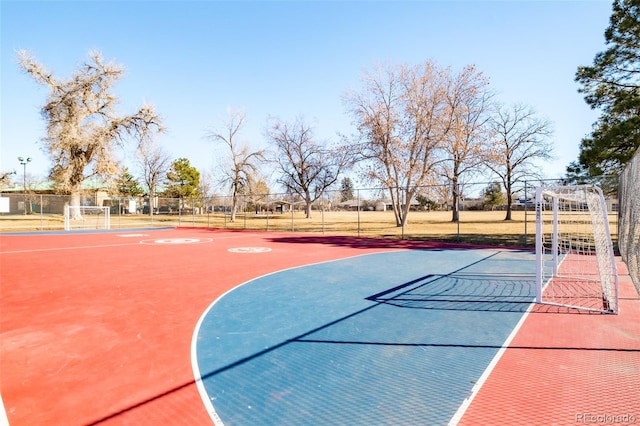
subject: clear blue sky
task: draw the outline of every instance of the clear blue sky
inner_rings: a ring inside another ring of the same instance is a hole
[[[378,62],[417,63],[430,59],[455,69],[471,63],[488,76],[499,100],[505,103],[524,103],[535,108],[539,115],[553,121],[556,160],[545,167],[547,177],[563,176],[566,165],[577,158],[580,140],[588,133],[599,114],[586,106],[574,80],[577,65],[591,65],[595,54],[605,48],[603,35],[611,12],[611,2],[602,0],[564,1],[315,1],[9,1],[1,0],[1,135],[0,172],[16,170],[19,180],[23,174],[17,156],[33,157],[26,173],[44,179],[51,164],[37,142],[44,134],[44,124],[39,113],[48,93],[18,69],[16,51],[26,49],[58,77],[66,77],[86,58],[88,50],[100,50],[106,59],[124,65],[127,73],[113,91],[120,97],[122,113],[133,113],[145,100],[156,107],[169,131],[158,140],[173,158],[186,157],[200,170],[210,170],[217,164],[212,143],[204,135],[230,107],[245,109],[248,120],[243,138],[256,148],[264,146],[264,129],[268,115],[289,120],[301,115],[314,124],[318,138],[336,140],[336,133],[354,133],[340,96],[351,86],[358,87],[362,72]]]

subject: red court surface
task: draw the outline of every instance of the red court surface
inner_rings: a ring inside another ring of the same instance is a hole
[[[0,393],[10,425],[76,425],[99,424],[128,425],[212,425],[195,384],[191,362],[191,346],[195,325],[208,306],[225,292],[253,278],[287,268],[366,253],[400,249],[438,247],[427,243],[270,233],[215,231],[203,229],[173,229],[149,231],[141,230],[91,234],[0,236],[1,317]],[[621,278],[621,315],[599,315],[543,309],[530,313],[512,342],[461,415],[460,424],[574,424],[587,415],[632,415],[640,424],[640,299],[625,273]],[[269,247],[271,251],[263,253],[230,253],[229,248]]]
[[[580,312],[540,305],[535,306],[472,402],[459,425],[517,424],[548,425],[595,424],[640,424],[640,299],[624,264],[619,262],[618,271],[620,278],[620,315],[610,315]]]

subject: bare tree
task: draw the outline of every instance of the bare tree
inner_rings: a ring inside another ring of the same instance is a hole
[[[267,183],[265,177],[258,175],[260,174],[250,175],[249,177],[247,185],[245,189],[244,194],[252,205],[255,206],[256,212],[257,214],[262,207],[262,206],[266,206],[268,202],[268,196],[270,191]]]
[[[552,134],[551,123],[544,119],[539,118],[531,107],[519,104],[508,107],[500,105],[489,122],[493,133],[492,143],[488,145],[484,152],[485,163],[501,180],[506,192],[507,210],[505,220],[512,220],[512,207],[515,184],[523,181],[528,177],[535,177],[539,175],[534,168],[534,160],[550,160],[553,147],[548,139]]]
[[[114,154],[115,146],[123,146],[128,136],[133,136],[140,142],[156,131],[162,131],[161,120],[152,107],[145,104],[136,113],[129,115],[120,115],[116,113],[117,97],[111,93],[113,86],[123,75],[123,67],[110,63],[105,63],[100,53],[89,52],[89,60],[78,68],[69,79],[63,80],[57,78],[25,51],[20,51],[19,56],[19,64],[22,70],[35,79],[35,81],[49,89],[47,101],[41,111],[47,125],[47,133],[42,141],[53,162],[50,176],[62,190],[71,193],[71,205],[79,206],[82,182],[88,177],[93,176],[109,177],[116,174],[118,166]]]
[[[205,170],[200,172],[200,178],[198,191],[207,203],[214,193],[214,188],[213,181],[211,173]]]
[[[152,217],[154,213],[156,191],[158,186],[166,175],[171,165],[171,161],[169,155],[158,145],[152,139],[148,138],[139,143],[137,154],[138,156],[138,163],[141,170],[144,182],[148,189],[149,203],[149,213]]]
[[[322,196],[323,192],[336,182],[341,172],[352,166],[355,159],[355,154],[351,147],[344,145],[333,147],[327,147],[315,140],[312,128],[300,117],[292,122],[284,122],[276,119],[267,127],[267,137],[269,141],[275,148],[274,161],[277,165],[280,176],[278,182],[284,186],[287,191],[299,195],[305,203],[306,209],[306,217],[311,218],[311,205]]]
[[[362,91],[348,93],[344,98],[354,119],[362,142],[361,148],[368,165],[365,169],[366,177],[382,184],[388,189],[393,207],[397,226],[405,226],[411,201],[422,186],[429,182],[436,166],[443,160],[439,152],[450,130],[446,125],[446,72],[428,60],[425,64],[410,67],[406,65],[379,67],[364,76]]]
[[[248,186],[251,176],[257,172],[258,163],[264,159],[263,150],[251,151],[248,145],[237,140],[246,120],[246,114],[241,111],[228,110],[228,115],[219,128],[215,128],[210,131],[208,135],[209,139],[217,143],[223,143],[228,148],[230,157],[230,165],[224,169],[225,177],[222,182],[227,184],[231,187],[232,197],[231,222],[235,221],[239,195],[243,193],[244,188]]]
[[[15,175],[17,173],[14,171],[10,172],[0,172],[0,189],[2,189],[11,185],[11,175]]]
[[[446,127],[448,127],[447,137],[442,146],[446,160],[442,165],[442,173],[451,184],[452,198],[452,222],[457,222],[459,218],[459,203],[464,176],[472,174],[482,165],[482,154],[484,146],[490,141],[490,130],[487,124],[490,116],[489,111],[492,94],[488,89],[489,80],[472,66],[466,66],[458,73],[449,77],[446,94]]]

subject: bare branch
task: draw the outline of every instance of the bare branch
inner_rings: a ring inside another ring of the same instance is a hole
[[[287,190],[299,195],[305,201],[307,217],[311,218],[311,205],[331,186],[337,182],[339,176],[344,170],[353,165],[356,156],[352,149],[347,146],[328,147],[316,141],[313,132],[313,128],[305,122],[303,118],[299,117],[292,122],[284,122],[278,119],[273,119],[267,130],[267,137],[269,141],[275,148],[275,157],[273,161],[277,165],[280,176],[279,181]]]
[[[238,200],[238,196],[243,193],[245,188],[249,188],[255,174],[257,173],[258,163],[264,160],[264,153],[262,150],[256,151],[251,151],[248,145],[237,140],[238,139],[246,120],[246,114],[244,111],[228,109],[226,118],[221,119],[221,124],[216,128],[211,129],[206,136],[215,143],[220,143],[227,146],[231,163],[230,167],[225,170],[226,179],[222,182],[230,186],[232,193],[232,206],[231,221],[235,221]]]
[[[43,140],[44,148],[49,154],[53,162],[50,175],[61,189],[77,195],[80,191],[82,182],[88,177],[97,175],[107,177],[115,175],[119,165],[114,156],[115,146],[123,145],[128,137],[135,137],[139,143],[164,130],[160,118],[151,106],[145,104],[135,114],[122,116],[116,112],[117,98],[111,92],[112,87],[123,75],[123,67],[110,63],[105,63],[99,52],[90,52],[88,61],[79,67],[68,80],[58,80],[29,54],[24,51],[19,51],[19,66],[38,83],[50,89],[47,100],[41,111],[47,125],[47,135]]]
[[[533,109],[525,105],[516,104],[510,107],[501,106],[495,112],[489,123],[493,131],[492,141],[483,152],[483,156],[486,166],[501,179],[507,193],[507,211],[505,220],[511,220],[512,189],[514,185],[528,176],[533,177],[537,175],[534,169],[534,160],[549,160],[552,156],[552,146],[548,140],[552,133],[551,123],[538,117]]]

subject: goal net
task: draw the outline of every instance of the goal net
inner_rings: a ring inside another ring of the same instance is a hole
[[[536,286],[536,298],[538,303],[543,303],[601,312],[618,313],[618,280],[612,243],[609,228],[605,200],[599,187],[587,185],[573,186],[539,187],[536,192],[536,257],[537,263]]]
[[[90,206],[73,206],[65,205],[64,210],[64,220],[65,230],[100,229],[110,229],[110,207]]]

